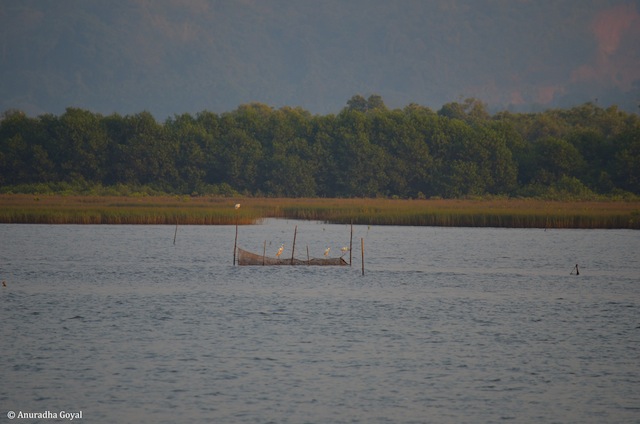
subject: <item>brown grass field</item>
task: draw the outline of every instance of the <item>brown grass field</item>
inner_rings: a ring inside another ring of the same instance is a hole
[[[237,223],[243,225],[259,223],[261,219],[270,217],[372,225],[543,228],[615,228],[640,229],[640,201],[548,201],[527,199],[450,200],[333,199],[237,198],[173,196],[143,197],[75,196],[4,194],[0,196],[0,223],[81,224],[136,224],[229,225]],[[233,207],[236,203],[242,204],[238,210]]]

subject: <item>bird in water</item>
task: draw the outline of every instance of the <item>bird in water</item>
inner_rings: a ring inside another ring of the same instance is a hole
[[[328,247],[324,252],[324,256],[326,257],[328,256],[330,251],[330,247]]]
[[[283,252],[284,248],[284,244],[282,244],[278,250],[276,254],[276,257],[279,257]]]
[[[7,282],[3,280],[2,282],[2,286],[5,287],[7,287],[6,283]]]

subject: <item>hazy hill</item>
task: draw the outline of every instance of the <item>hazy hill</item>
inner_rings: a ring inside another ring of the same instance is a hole
[[[14,107],[30,114],[61,113],[70,105],[102,113],[136,113],[147,109],[160,120],[177,113],[207,110],[218,112],[234,110],[238,105],[254,101],[276,106],[300,106],[314,113],[337,113],[353,94],[380,94],[389,107],[402,107],[413,102],[434,108],[465,97],[476,97],[488,103],[491,109],[537,110],[550,107],[566,107],[592,100],[602,106],[616,104],[628,111],[639,112],[640,94],[640,5],[636,0],[577,0],[555,1],[525,0],[234,0],[134,0],[130,1],[72,0],[0,0],[0,112]]]

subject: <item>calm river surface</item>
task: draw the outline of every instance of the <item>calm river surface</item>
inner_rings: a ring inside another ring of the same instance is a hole
[[[174,246],[174,226],[96,226],[0,225],[0,277],[8,286],[0,288],[0,422],[7,422],[11,410],[18,416],[11,422],[63,422],[59,419],[19,419],[26,413],[82,412],[82,422],[118,423],[479,423],[640,423],[640,232],[627,230],[559,230],[354,226],[353,267],[233,267],[234,226],[181,226]],[[285,243],[284,257],[290,256],[294,230],[297,224],[296,257],[321,256],[327,246],[335,258],[349,241],[350,227],[303,221],[267,220],[261,225],[239,227],[238,245],[253,252],[274,255],[281,243]],[[361,237],[365,245],[365,276],[361,276]],[[577,263],[581,274],[570,275]]]

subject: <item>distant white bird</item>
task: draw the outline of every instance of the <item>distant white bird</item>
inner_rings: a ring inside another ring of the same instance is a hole
[[[346,254],[349,250],[349,248],[345,246],[341,248],[342,255]]]
[[[330,251],[330,247],[328,247],[324,252],[324,256],[328,256]]]
[[[235,205],[235,209],[239,209],[240,208],[240,204],[238,203],[236,204]]]
[[[276,257],[279,257],[283,252],[284,248],[284,244],[282,244],[278,250],[276,254]]]

